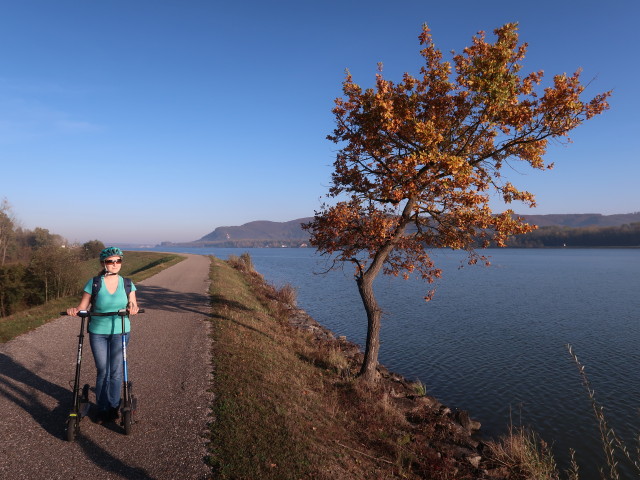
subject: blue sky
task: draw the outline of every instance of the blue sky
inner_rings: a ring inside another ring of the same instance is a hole
[[[521,40],[530,44],[524,71],[544,69],[547,81],[555,74],[583,69],[583,79],[590,82],[588,97],[612,88],[611,110],[575,130],[571,146],[552,146],[547,157],[557,168],[541,173],[520,169],[508,175],[515,185],[535,192],[539,207],[532,211],[516,204],[519,213],[626,213],[640,210],[639,122],[637,28],[640,6],[637,1],[542,1],[534,2],[493,1],[477,2],[307,0],[223,2],[196,0],[113,0],[100,2],[26,0],[4,3],[0,23],[0,200],[6,197],[23,228],[43,227],[72,241],[136,242],[187,241],[198,239],[219,226],[240,224],[254,220],[285,221],[312,215],[328,188],[336,146],[325,139],[333,127],[332,102],[340,93],[346,67],[359,85],[371,86],[379,61],[384,63],[384,76],[397,81],[405,70],[417,74],[420,63],[418,37],[422,23],[429,23],[436,45],[444,52],[463,49],[478,30],[490,31],[506,22],[519,21]]]

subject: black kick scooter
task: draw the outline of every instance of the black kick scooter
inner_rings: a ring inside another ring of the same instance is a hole
[[[79,311],[77,316],[81,317],[81,328],[79,338],[79,342],[73,393],[73,402],[72,409],[66,423],[66,440],[73,441],[79,432],[80,426],[80,420],[87,415],[90,406],[88,397],[89,385],[85,384],[80,395],[79,390],[85,320],[93,316],[110,316],[117,315],[121,317],[122,331],[121,337],[122,341],[123,363],[123,398],[120,405],[121,415],[121,424],[124,428],[125,434],[130,435],[133,423],[133,415],[137,408],[137,399],[132,392],[132,383],[128,378],[128,371],[125,336],[124,332],[125,328],[125,318],[128,314],[127,309],[122,309],[117,312],[110,312],[100,313],[84,311]],[[140,309],[137,313],[144,313],[144,309]],[[66,315],[66,312],[61,312],[61,315]]]
[[[85,384],[82,389],[82,393],[80,395],[80,376],[84,338],[85,324],[88,326],[88,320],[90,313],[86,311],[81,311],[77,313],[81,320],[80,333],[78,336],[79,340],[78,345],[74,384],[73,391],[73,398],[72,409],[66,421],[65,429],[67,441],[73,441],[79,432],[81,419],[87,415],[89,410],[90,405],[88,396],[89,392],[89,385]],[[61,312],[60,315],[67,315],[67,312]]]

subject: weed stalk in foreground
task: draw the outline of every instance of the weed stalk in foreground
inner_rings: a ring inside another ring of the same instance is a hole
[[[604,407],[599,404],[596,399],[594,390],[585,371],[584,365],[580,362],[571,345],[567,343],[566,347],[569,353],[572,357],[577,367],[581,377],[583,385],[586,390],[590,400],[594,414],[597,419],[603,447],[609,472],[609,477],[605,476],[605,474],[601,469],[601,475],[603,479],[619,480],[621,478],[618,469],[618,462],[616,459],[616,452],[619,452],[622,456],[636,472],[640,473],[640,462],[632,458],[625,444],[608,424],[604,412]]]

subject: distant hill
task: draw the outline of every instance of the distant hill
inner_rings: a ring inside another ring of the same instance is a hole
[[[307,233],[302,230],[301,225],[312,220],[312,216],[286,222],[254,221],[238,226],[225,226],[219,227],[196,241],[180,245],[201,246],[232,247],[293,247],[306,246],[309,237]]]
[[[197,241],[179,244],[188,246],[245,247],[291,247],[308,246],[308,233],[302,230],[301,225],[312,220],[312,216],[284,222],[254,221],[238,226],[227,226],[219,227]],[[611,227],[618,227],[622,225],[640,222],[640,212],[609,215],[595,214],[561,214],[539,215],[522,215],[528,223],[536,224],[540,227],[561,227],[565,229],[580,229],[596,227],[600,228]],[[537,244],[534,246],[546,246]]]

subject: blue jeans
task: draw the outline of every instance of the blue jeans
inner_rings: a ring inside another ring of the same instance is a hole
[[[123,379],[122,340],[120,334],[107,335],[90,333],[90,343],[97,371],[97,375],[95,392],[98,409],[102,411],[112,408],[116,408],[120,405],[121,390]],[[125,333],[125,341],[128,346],[130,333]]]

